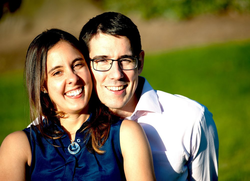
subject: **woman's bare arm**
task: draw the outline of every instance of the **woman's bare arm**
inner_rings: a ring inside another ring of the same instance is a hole
[[[28,139],[26,135],[23,131],[18,131],[13,133],[12,133],[5,138],[0,148],[0,180],[4,180],[19,181],[25,180],[26,166],[28,163],[30,166],[31,160],[31,152],[30,145]]]
[[[122,154],[124,159],[124,168],[126,179],[129,181],[140,180],[147,181],[151,181],[156,180],[155,177],[153,166],[152,156],[150,148],[144,132],[140,125],[137,123],[133,121],[128,120],[124,120],[122,123],[120,133],[120,138]]]

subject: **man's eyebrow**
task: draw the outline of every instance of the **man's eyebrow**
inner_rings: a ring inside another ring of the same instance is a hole
[[[131,55],[124,55],[122,56],[118,58],[129,58],[134,56]]]
[[[109,57],[105,55],[96,55],[98,56],[94,56],[92,59],[92,60],[95,59],[107,59]]]
[[[112,59],[108,57],[110,56],[104,55],[96,55],[98,56],[94,56],[92,59],[92,60],[95,59]],[[132,57],[132,55],[123,55],[118,58],[118,59],[123,58]]]

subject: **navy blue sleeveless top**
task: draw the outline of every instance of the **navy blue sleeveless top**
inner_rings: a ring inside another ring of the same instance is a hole
[[[106,151],[104,154],[99,154],[95,152],[92,153],[87,150],[86,145],[86,140],[84,140],[85,131],[81,132],[81,128],[77,131],[75,141],[80,147],[79,153],[73,154],[69,152],[68,147],[71,143],[68,135],[64,132],[63,136],[59,139],[54,140],[50,139],[46,139],[39,134],[40,133],[36,127],[32,126],[23,130],[26,134],[30,142],[32,153],[32,161],[30,166],[27,171],[27,180],[60,181],[68,181],[73,180],[77,181],[84,180],[88,181],[97,180],[95,181],[110,180],[120,181],[126,180],[123,167],[123,159],[120,146],[120,134],[121,119],[111,126],[109,137],[101,149]],[[59,131],[63,131],[63,129],[59,126],[55,125]],[[83,127],[85,123],[81,126]]]

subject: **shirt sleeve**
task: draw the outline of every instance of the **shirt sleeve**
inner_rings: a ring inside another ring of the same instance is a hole
[[[191,143],[191,153],[189,162],[188,166],[189,174],[189,180],[195,180],[200,181],[207,180],[211,180],[215,181],[218,180],[218,158],[219,144],[218,135],[217,131],[216,126],[212,117],[212,114],[208,111],[206,107],[205,106],[203,114],[201,117],[201,119],[194,124]]]

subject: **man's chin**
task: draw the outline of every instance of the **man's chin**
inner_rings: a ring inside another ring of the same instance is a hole
[[[104,104],[111,110],[119,110],[123,108],[123,105],[111,104]]]
[[[119,104],[116,102],[112,102],[114,103],[106,102],[108,103],[103,103],[111,110],[121,110],[124,106],[124,104]]]

